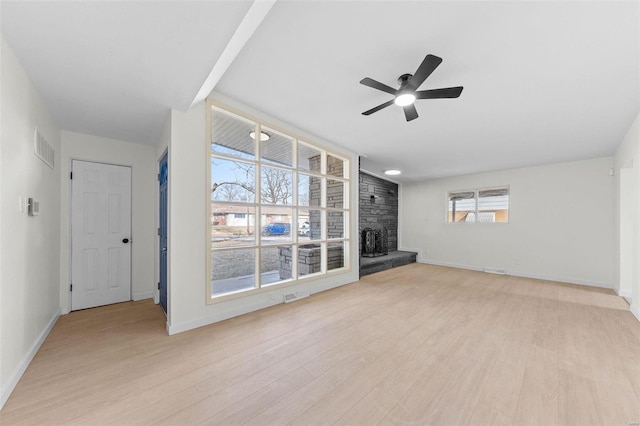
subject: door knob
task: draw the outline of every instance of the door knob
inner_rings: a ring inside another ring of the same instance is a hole
[[[168,252],[167,251],[167,248],[165,247],[164,247],[160,250],[164,253]]]
[[[123,240],[122,238],[122,242],[126,244],[127,243],[130,241],[128,238],[124,238]]]

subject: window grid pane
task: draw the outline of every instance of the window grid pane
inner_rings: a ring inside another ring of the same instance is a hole
[[[260,156],[262,163],[276,165],[282,167],[292,167],[293,163],[293,146],[294,140],[292,138],[265,127],[261,127],[262,137],[267,139],[260,142]]]
[[[293,175],[292,171],[285,170],[266,166],[261,166],[261,181],[260,186],[261,198],[262,204],[289,205],[293,205]]]
[[[211,160],[211,199],[219,201],[235,201],[247,203],[253,203],[255,198],[255,164],[243,161],[212,157]]]
[[[250,135],[254,132],[255,134],[256,124],[250,121],[234,115],[228,114],[219,110],[215,110],[212,115],[212,131],[211,152],[246,159],[255,159],[255,142]]]
[[[211,248],[226,248],[242,246],[255,246],[255,207],[247,205],[245,206],[211,203]]]
[[[509,197],[507,188],[499,188],[495,189],[485,190],[478,191],[478,213],[477,222],[497,222],[501,223],[508,222],[508,216]]]
[[[309,244],[298,247],[298,275],[302,276],[314,274],[322,272],[322,266],[323,262],[322,255],[321,244]]]
[[[345,169],[344,165],[345,161],[339,158],[335,157],[331,155],[327,155],[327,175],[343,178],[345,174]]]
[[[212,296],[215,296],[248,290],[256,288],[255,273],[255,261],[257,253],[256,247],[251,249],[229,250],[222,250],[212,251],[211,256],[211,272],[212,270],[211,284]]]
[[[328,243],[327,256],[327,269],[330,270],[342,268],[345,266],[345,242],[332,242]]]
[[[306,143],[300,142],[298,145],[298,169],[302,171],[308,171],[314,173],[321,174],[321,163],[322,151]]]
[[[291,208],[282,208],[265,206],[261,210],[262,225],[261,230],[261,245],[267,245],[280,244],[292,241],[292,228],[293,212]]]
[[[292,278],[292,256],[293,246],[289,245],[280,246],[266,247],[260,250],[261,261],[260,262],[261,286],[269,286]]]

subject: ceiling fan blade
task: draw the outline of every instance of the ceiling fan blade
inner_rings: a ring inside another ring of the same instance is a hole
[[[405,115],[407,122],[412,120],[418,118],[418,114],[414,104],[410,104],[403,107]]]
[[[441,58],[430,54],[428,54],[418,68],[414,74],[408,82],[407,87],[415,91],[426,79],[440,64],[443,60]]]
[[[463,89],[462,85],[457,87],[453,87],[437,89],[418,91],[415,92],[416,99],[425,99],[448,98],[455,98],[459,97]]]
[[[397,91],[397,90],[391,87],[372,79],[367,77],[363,79],[359,82],[362,84],[385,92],[391,94],[395,96]]]
[[[389,106],[393,104],[395,100],[396,99],[393,99],[389,101],[375,107],[362,113],[364,115],[369,115],[380,110]]]

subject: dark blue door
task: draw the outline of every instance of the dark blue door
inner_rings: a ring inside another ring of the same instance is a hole
[[[167,200],[168,178],[168,157],[166,152],[159,162],[159,239],[159,280],[159,296],[160,304],[166,314],[167,312],[167,224]]]

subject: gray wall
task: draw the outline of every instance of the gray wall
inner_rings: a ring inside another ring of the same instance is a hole
[[[359,176],[359,237],[361,241],[361,234],[363,229],[369,227],[376,229],[384,227],[388,230],[388,236],[389,252],[397,250],[398,242],[398,185],[396,184],[360,171]],[[372,195],[376,197],[372,202],[371,198]]]

